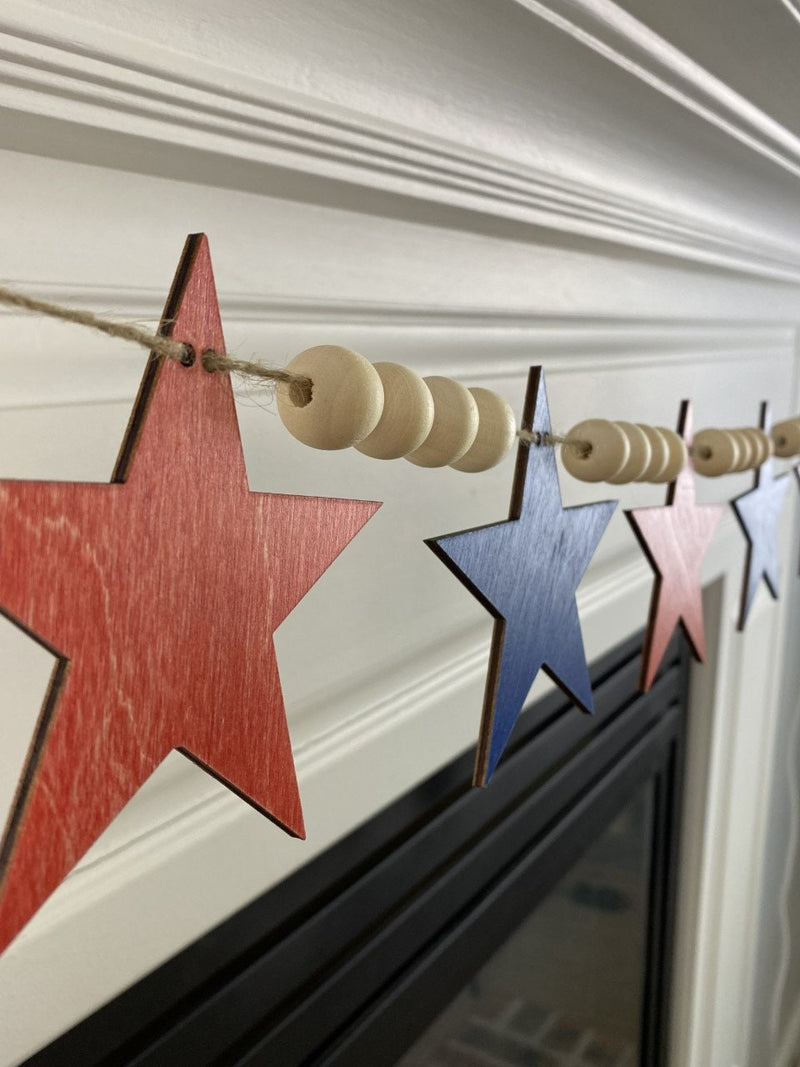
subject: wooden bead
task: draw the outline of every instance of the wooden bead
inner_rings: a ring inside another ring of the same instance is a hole
[[[434,404],[434,417],[431,430],[422,445],[404,458],[416,465],[430,468],[446,466],[460,459],[472,445],[478,432],[479,419],[477,403],[467,388],[451,379],[441,376],[431,376],[424,379],[432,395]]]
[[[669,460],[670,452],[666,439],[656,427],[645,424],[637,424],[647,438],[651,451],[651,459],[647,467],[638,480],[642,482],[659,483],[661,474],[665,471]]]
[[[477,404],[479,419],[478,431],[473,443],[464,455],[449,465],[459,471],[473,473],[484,471],[496,466],[507,454],[515,443],[517,426],[513,411],[508,403],[496,393],[490,390],[476,387],[468,390]]]
[[[304,407],[296,407],[288,395],[278,391],[277,400],[278,412],[285,426],[294,437],[309,446],[324,450],[333,450],[347,448],[363,440],[374,430],[381,416],[383,405],[383,388],[380,377],[368,360],[354,351],[337,346],[321,345],[305,350],[293,358],[286,368],[290,372],[306,376],[312,380],[312,400]]]
[[[670,429],[662,427],[657,427],[667,444],[669,454],[667,464],[657,479],[658,483],[665,483],[674,481],[686,464],[687,456],[687,449],[683,438],[676,432]]]
[[[770,457],[772,445],[771,438],[762,430],[756,427],[747,427],[737,431],[742,440],[747,442],[748,449],[747,464],[742,463],[740,470],[749,470],[760,466]]]
[[[800,453],[800,418],[794,418],[775,424],[772,429],[772,439],[774,443],[774,454],[780,457],[790,457]]]
[[[611,484],[623,484],[639,480],[650,465],[652,456],[652,450],[647,436],[640,426],[629,422],[620,421],[615,424],[622,429],[628,441],[630,451],[628,459],[619,472],[615,475],[607,479]]]
[[[740,450],[737,440],[729,431],[722,429],[704,429],[694,435],[692,457],[695,470],[700,474],[707,477],[716,477],[736,471],[740,456]]]
[[[566,444],[562,449],[562,460],[567,471],[575,477],[588,482],[608,481],[620,472],[629,459],[630,448],[626,434],[616,423],[602,419],[588,419],[574,426],[567,435],[567,440],[584,441],[590,445],[588,451]]]
[[[756,427],[748,427],[746,431],[751,441],[753,448],[753,455],[752,468],[759,467],[768,458],[770,453],[765,454],[766,448],[771,448],[771,438],[762,430]]]
[[[739,452],[739,461],[734,469],[738,471],[750,470],[754,466],[757,452],[756,443],[749,434],[747,428],[739,428],[726,431],[734,436]]]
[[[380,362],[372,365],[382,382],[384,398],[383,409],[377,426],[367,437],[355,445],[356,450],[373,458],[386,460],[400,458],[417,449],[425,441],[432,427],[434,415],[434,402],[430,390],[422,378],[413,371],[399,364],[390,362]]]
[[[758,467],[768,460],[773,453],[774,447],[771,436],[765,430],[755,427],[751,427],[748,431],[756,441],[757,451],[755,462]]]

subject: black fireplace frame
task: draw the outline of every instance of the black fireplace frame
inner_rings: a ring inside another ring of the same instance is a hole
[[[390,1067],[572,865],[644,782],[654,780],[653,842],[642,1031],[642,1067],[663,1067],[667,1063],[669,999],[688,674],[687,656],[674,641],[649,695],[636,691],[640,635],[598,661],[591,672],[597,709],[592,717],[581,714],[557,691],[521,715],[505,756],[487,789],[471,790],[472,753],[462,756],[29,1059],[28,1067],[235,1067],[317,1067]]]

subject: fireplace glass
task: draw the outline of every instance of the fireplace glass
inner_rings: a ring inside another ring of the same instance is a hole
[[[640,1062],[640,1036],[646,959],[649,870],[652,851],[653,781],[645,784],[523,923],[476,974],[399,1062],[398,1067],[630,1067]]]
[[[556,689],[525,711],[488,789],[471,789],[473,752],[467,751],[41,1051],[27,1067],[176,1067],[552,1067],[665,1067],[668,1060],[669,988],[687,687],[687,657],[673,644],[650,692],[638,694],[640,638],[634,637],[592,665],[595,715],[583,715]]]

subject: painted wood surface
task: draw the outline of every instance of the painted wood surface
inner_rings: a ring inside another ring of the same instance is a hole
[[[289,832],[303,837],[304,825],[272,637],[275,629],[379,506],[375,503],[253,493],[249,490],[229,375],[204,372],[199,357],[191,367],[150,357],[110,484],[5,481],[0,484],[0,602],[4,613],[54,653],[56,663],[2,843],[0,876],[0,949],[6,946],[166,755],[176,747]],[[200,354],[208,348],[225,351],[207,240],[197,235],[188,240],[164,314],[165,328]]]
[[[778,542],[778,526],[789,484],[789,472],[774,478],[774,462],[770,456],[755,472],[753,489],[730,502],[747,541],[747,549],[737,627],[740,631],[744,629],[762,577],[774,599],[779,597]],[[759,427],[769,434],[771,427],[771,413],[769,404],[762,402],[760,410]]]
[[[576,591],[615,508],[615,500],[563,509],[554,448],[519,443],[509,520],[428,540],[427,544],[495,617],[473,783],[485,786],[496,767],[538,671],[541,667],[583,711],[592,712],[592,696],[575,596]],[[521,428],[545,434],[552,432],[542,367],[530,368]]]
[[[684,467],[668,488],[666,506],[633,509],[624,513],[656,575],[653,587],[643,649],[639,685],[645,693],[650,688],[674,630],[680,624],[696,658],[702,662],[705,657],[705,640],[702,603],[701,565],[724,511],[724,505],[696,505],[695,474],[691,459],[687,456]],[[692,415],[690,401],[683,401],[677,429],[689,449],[692,443]]]

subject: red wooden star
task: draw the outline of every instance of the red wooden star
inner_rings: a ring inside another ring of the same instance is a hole
[[[650,688],[674,630],[679,622],[697,660],[704,661],[705,651],[700,570],[702,562],[724,510],[724,505],[697,506],[696,502],[695,475],[691,460],[687,458],[686,466],[668,488],[666,506],[635,509],[624,512],[642,548],[656,574],[643,650],[639,687],[644,693]],[[677,430],[690,448],[692,441],[691,403],[683,401]]]
[[[163,331],[192,346],[198,357],[190,368],[151,355],[110,484],[0,481],[0,603],[4,613],[54,653],[55,666],[0,849],[0,950],[6,946],[168,753],[176,747],[293,835],[305,834],[272,636],[276,628],[375,511],[376,503],[255,493],[249,490],[229,375],[205,372],[199,357],[206,349],[225,350],[206,238],[189,237],[164,314]]]

